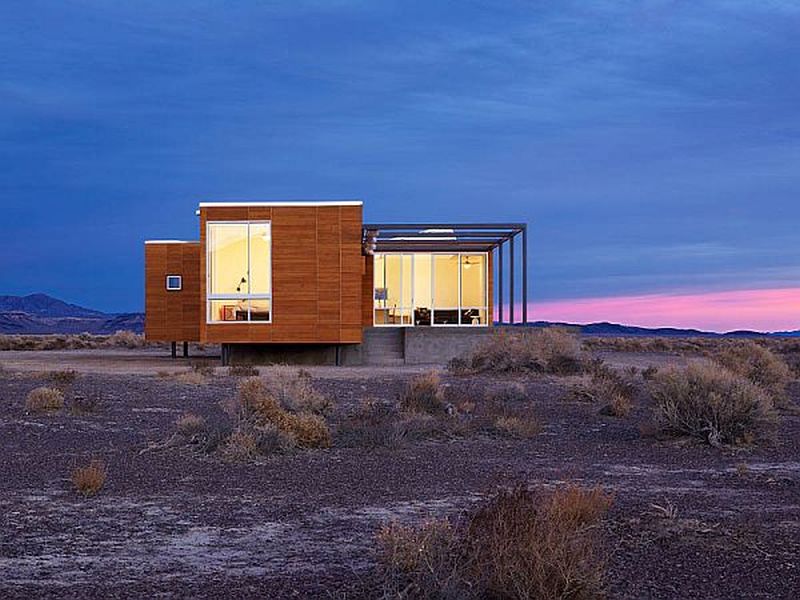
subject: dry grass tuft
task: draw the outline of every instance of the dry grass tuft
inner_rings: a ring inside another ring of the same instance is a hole
[[[205,433],[207,429],[207,425],[205,419],[201,416],[190,412],[186,412],[176,420],[176,427],[179,434],[187,438],[191,438],[196,435]]]
[[[99,460],[93,460],[87,465],[82,467],[78,467],[73,470],[71,476],[72,483],[77,491],[85,496],[92,496],[98,493],[105,483],[107,476],[107,472],[105,464]]]
[[[766,436],[778,420],[772,404],[766,392],[756,385],[718,365],[713,364],[691,364],[686,369],[671,368],[660,371],[648,384],[656,405],[654,417],[656,425],[664,432],[700,438],[713,445],[728,444],[745,444]]]
[[[117,347],[124,347],[130,349],[140,348],[146,345],[146,343],[143,335],[126,330],[121,330],[116,332],[107,338],[106,343],[108,346]]]
[[[206,376],[196,371],[191,370],[179,373],[174,376],[177,382],[188,385],[204,385],[208,384],[208,380]]]
[[[579,337],[567,329],[558,327],[550,327],[533,331],[508,332],[504,331],[497,332],[479,344],[470,352],[449,362],[448,368],[456,374],[483,373],[548,373],[558,375],[571,375],[583,371],[584,358]]]
[[[267,390],[280,404],[285,409],[292,412],[307,412],[323,416],[328,415],[333,411],[334,405],[330,399],[316,390],[313,386],[311,374],[303,369],[297,369],[286,366],[273,366],[267,372],[265,382]]]
[[[400,397],[400,406],[403,411],[414,413],[421,413],[435,415],[447,414],[447,407],[444,398],[444,392],[439,375],[434,370],[418,376],[410,380]]]
[[[792,372],[784,360],[765,346],[749,340],[729,344],[712,356],[714,359],[730,371],[748,380],[764,389],[769,395],[775,404],[785,403],[787,399],[786,386],[792,378]]]
[[[252,365],[246,364],[240,365],[233,365],[229,366],[228,371],[228,375],[234,377],[257,377],[260,373],[259,369]]]
[[[52,371],[47,374],[47,378],[59,387],[66,387],[74,383],[78,377],[78,373],[72,369],[68,369],[66,370],[62,370]]]
[[[190,364],[191,372],[198,374],[204,377],[214,377],[216,370],[216,366],[207,362],[194,362]]]
[[[534,437],[540,433],[542,428],[536,420],[530,417],[526,418],[520,416],[510,415],[497,418],[494,425],[496,430],[504,434],[514,438],[525,439],[529,439]]]
[[[67,405],[71,414],[76,415],[92,414],[98,412],[102,406],[102,398],[98,393],[94,392],[84,395],[76,394],[69,398]]]
[[[28,413],[41,413],[58,411],[64,407],[64,396],[60,389],[45,387],[40,387],[34,389],[27,395],[25,403],[25,408]]]
[[[225,459],[234,462],[241,462],[253,459],[258,454],[258,449],[255,437],[253,433],[248,431],[236,430],[230,434],[222,447],[222,454]]]
[[[441,598],[462,598],[466,600],[485,598],[527,599],[594,598],[602,594],[604,572],[597,536],[597,525],[611,505],[611,497],[598,488],[588,490],[571,486],[548,493],[530,491],[522,487],[500,492],[473,511],[454,521],[443,519],[429,522],[417,527],[392,524],[383,527],[378,535],[379,553],[386,597]]]
[[[525,385],[520,382],[505,382],[494,386],[487,391],[486,398],[492,402],[502,402],[519,403],[526,402],[529,398]]]

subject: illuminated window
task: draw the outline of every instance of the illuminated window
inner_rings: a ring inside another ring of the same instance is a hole
[[[207,226],[207,317],[208,323],[233,321],[244,322],[271,322],[271,228],[269,222],[209,222]]]
[[[486,253],[409,253],[403,254],[379,253],[374,256],[374,325],[381,326],[434,325],[445,326],[471,326],[488,324],[488,282],[487,277],[488,259]]]

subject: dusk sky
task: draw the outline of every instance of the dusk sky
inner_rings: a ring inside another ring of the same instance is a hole
[[[44,293],[105,311],[143,311],[143,239],[198,237],[195,207],[200,200],[363,198],[366,221],[524,221],[530,223],[531,318],[731,329],[797,329],[800,325],[800,2],[786,0],[505,2],[381,2],[376,0],[206,1],[6,0],[0,6],[0,294]]]

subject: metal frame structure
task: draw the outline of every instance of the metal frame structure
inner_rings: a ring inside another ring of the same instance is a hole
[[[527,274],[527,223],[490,223],[470,224],[438,223],[393,223],[363,224],[362,235],[362,250],[367,255],[386,252],[441,252],[495,252],[498,286],[498,324],[506,324],[503,304],[504,272],[504,247],[509,249],[509,317],[507,323],[512,324],[516,323],[515,297],[515,248],[517,236],[521,238],[521,269],[522,283],[521,298],[522,302],[520,323],[527,324],[528,279]]]

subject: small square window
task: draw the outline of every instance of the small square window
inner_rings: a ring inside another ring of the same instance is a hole
[[[179,275],[168,275],[166,278],[166,289],[169,291],[178,291],[182,289],[182,277]]]

